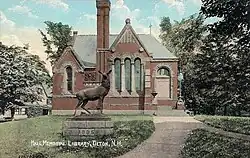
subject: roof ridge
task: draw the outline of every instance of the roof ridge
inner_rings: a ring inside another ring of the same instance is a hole
[[[136,33],[136,35],[149,35],[151,34],[142,33]],[[151,35],[151,36],[152,36],[153,35]]]
[[[78,34],[80,35],[76,35],[79,36],[97,36],[97,34]],[[146,35],[154,37],[152,35],[144,33],[139,33],[135,35]],[[120,34],[118,33],[114,34],[108,34],[111,36],[117,36]]]
[[[81,35],[76,35],[79,36],[97,36],[97,34],[79,34]],[[118,36],[120,34],[110,34],[110,36]]]

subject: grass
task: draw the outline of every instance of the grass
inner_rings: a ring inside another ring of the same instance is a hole
[[[226,131],[234,132],[244,134],[250,135],[250,117],[241,117],[223,116],[213,116],[197,115],[199,116],[195,116],[195,120],[196,119],[207,124],[217,128],[220,128]]]
[[[64,116],[42,116],[40,117],[32,118],[24,120],[8,122],[0,124],[0,138],[1,142],[0,151],[0,157],[7,158],[14,158],[20,155],[28,153],[42,153],[51,157],[59,158],[64,157],[64,158],[87,157],[91,157],[88,152],[84,151],[85,152],[62,152],[60,148],[56,148],[47,146],[32,146],[30,141],[41,141],[45,140],[50,142],[63,141],[61,135],[62,129],[61,131],[63,121],[68,117]],[[133,148],[151,135],[154,129],[152,117],[148,115],[143,116],[141,115],[111,115],[112,120],[115,121],[115,138],[122,140],[124,140],[124,146],[116,149],[119,152],[111,151],[111,154],[116,155],[123,154]],[[121,126],[128,127],[123,129],[129,129],[129,131],[122,131],[120,128]],[[146,125],[142,123],[146,121]],[[98,149],[95,150],[98,152]]]
[[[201,129],[197,129],[193,131],[192,132],[187,139],[182,151],[182,154],[183,158],[202,158],[200,157],[207,158],[249,158],[250,156],[250,142],[231,138],[227,137]]]

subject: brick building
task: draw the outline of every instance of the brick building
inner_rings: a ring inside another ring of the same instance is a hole
[[[126,19],[124,27],[119,34],[110,34],[110,28],[109,23],[110,19],[110,4],[109,0],[96,0],[97,16],[97,35],[78,35],[76,30],[73,33],[72,43],[65,49],[63,54],[53,67],[53,87],[52,110],[52,114],[73,114],[73,110],[77,103],[76,97],[74,99],[74,94],[83,88],[92,87],[99,85],[101,75],[96,72],[99,70],[105,72],[112,68],[111,79],[111,88],[109,93],[104,100],[104,110],[129,110],[156,110],[158,106],[175,106],[177,98],[177,67],[178,59],[158,41],[154,37],[149,34],[136,34],[132,26],[130,19]],[[94,108],[98,101],[91,101],[85,106],[90,109]],[[151,95],[155,92],[158,93],[155,98]]]

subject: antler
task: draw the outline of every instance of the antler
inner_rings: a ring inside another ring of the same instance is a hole
[[[112,71],[112,69],[110,69],[107,73],[108,76]]]
[[[103,73],[99,70],[98,72],[103,75]]]

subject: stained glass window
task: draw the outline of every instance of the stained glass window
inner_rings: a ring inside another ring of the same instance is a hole
[[[125,58],[125,66],[124,64],[125,68],[125,86],[127,91],[130,92],[131,92],[131,60],[127,58],[126,60]]]
[[[115,63],[114,61],[115,65],[115,87],[120,93],[121,89],[121,60],[119,59],[115,59]]]
[[[164,68],[160,68],[157,72],[158,75],[161,76],[170,76],[170,73],[168,69]]]
[[[135,71],[134,77],[135,75],[135,85],[136,91],[140,91],[141,89],[141,61],[138,57],[137,59],[135,59],[134,65],[135,63],[134,67]]]
[[[72,69],[69,65],[66,69],[67,77],[67,90],[70,92],[72,92],[73,84],[72,73]]]

